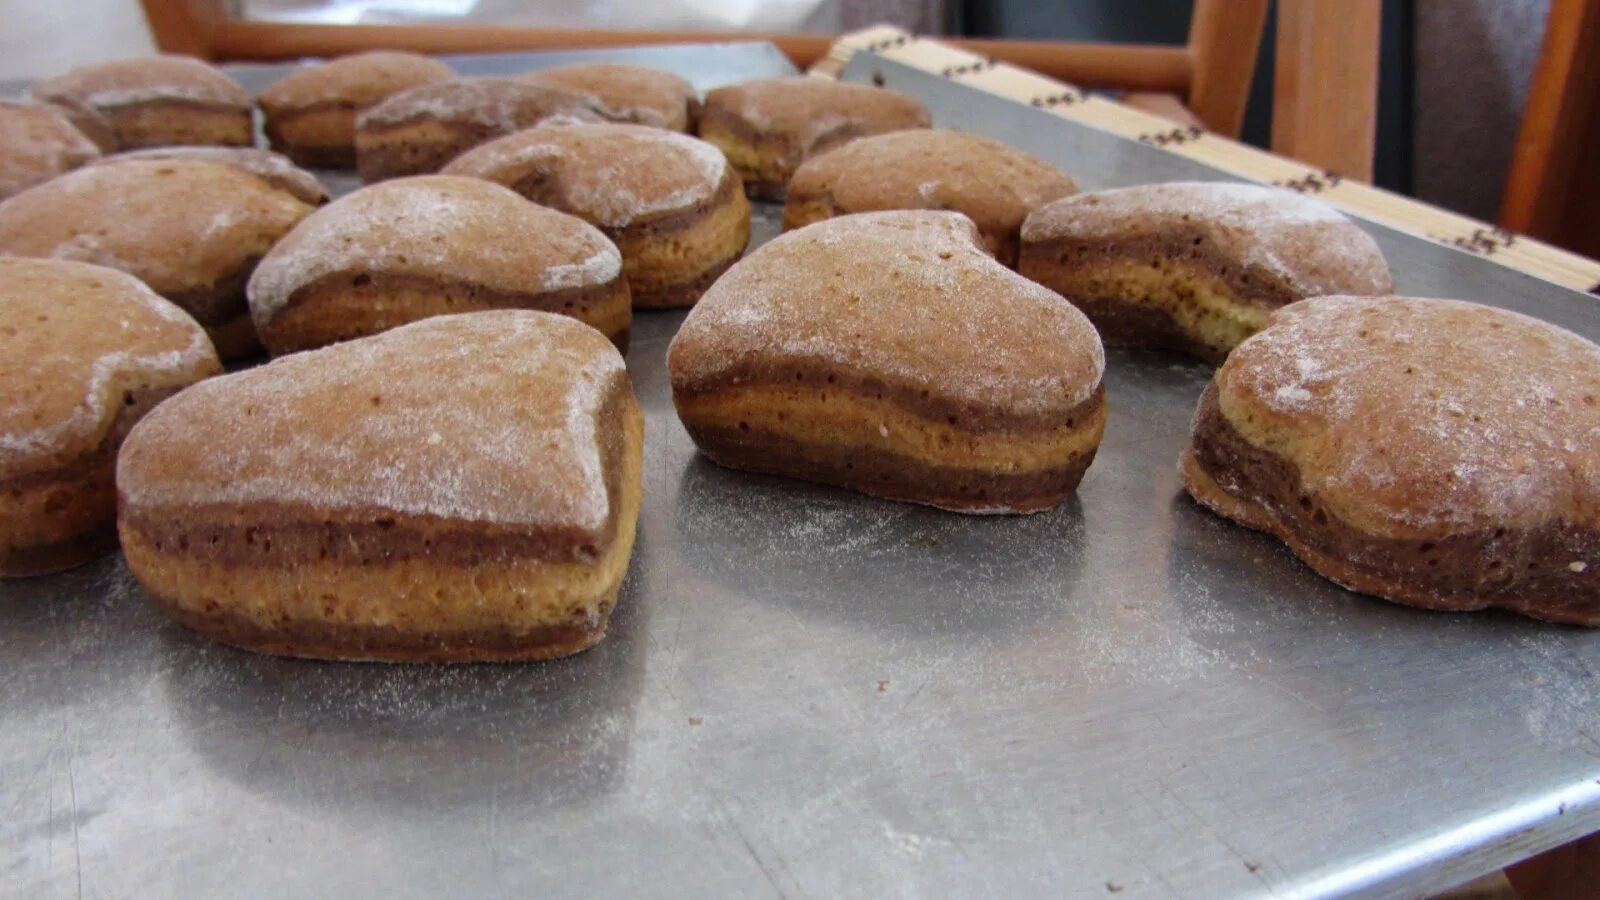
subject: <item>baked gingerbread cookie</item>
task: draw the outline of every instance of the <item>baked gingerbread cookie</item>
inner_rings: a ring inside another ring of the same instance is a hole
[[[600,117],[582,95],[507,78],[461,78],[405,90],[360,113],[356,121],[355,144],[358,170],[363,181],[369,184],[390,178],[436,172],[461,153],[484,142],[531,127],[555,116],[568,121],[600,121]]]
[[[600,116],[609,121],[646,125],[678,132],[691,132],[698,107],[698,93],[689,81],[669,71],[636,65],[613,63],[586,63],[557,66],[538,70],[521,76],[521,80],[582,95]]]
[[[257,176],[231,165],[195,159],[133,159],[115,160],[80,168],[0,202],[0,255],[85,261],[129,272],[197,319],[205,327],[222,359],[237,359],[261,350],[245,302],[245,285],[258,260],[314,207]]]
[[[317,168],[355,169],[355,123],[359,114],[395,94],[424,85],[453,80],[459,77],[448,65],[425,56],[399,51],[368,51],[301,67],[264,89],[257,100],[265,119],[264,130],[274,149],[301,165]]]
[[[1264,325],[1273,310],[1308,297],[1335,294],[1378,295],[1392,290],[1389,271],[1378,246],[1364,231],[1328,205],[1287,189],[1223,182],[1179,182],[1115,189],[1064,197],[1032,213],[1024,223],[1018,271],[1063,295],[1086,312],[1107,344],[1181,351],[1214,362]]]
[[[1004,267],[986,253],[972,221],[954,212],[896,211],[840,216],[782,235],[746,257],[713,285],[689,314],[668,350],[668,365],[677,412],[700,451],[719,464],[839,485],[869,494],[971,513],[1030,512],[1056,505],[1076,487],[1095,455],[1106,419],[1102,346],[1087,318],[1060,297]]]
[[[133,424],[167,396],[222,369],[203,330],[191,318],[131,276],[102,267],[67,261],[0,258],[0,577],[45,574],[79,565],[116,547],[114,466],[119,446]]]
[[[251,146],[254,140],[250,98],[243,88],[220,69],[188,56],[160,55],[117,60],[81,67],[63,75],[34,82],[27,91],[31,98],[72,108],[86,108],[106,118],[120,149],[175,145],[218,145]]]
[[[118,140],[109,120],[99,112],[86,104],[63,97],[58,98],[45,104],[60,111],[76,129],[96,145],[102,154],[116,153],[119,148]],[[24,102],[42,102],[40,101],[20,101]]]
[[[750,207],[737,174],[716,147],[694,138],[653,127],[608,123],[545,125],[504,137],[470,150],[444,168],[443,173],[483,178],[505,185],[538,204],[578,216],[599,228],[618,247],[635,309],[691,306],[711,283],[741,256],[750,236]]]
[[[180,622],[216,640],[264,653],[332,659],[403,661],[499,661],[545,659],[573,654],[600,642],[631,554],[641,494],[642,419],[622,357],[601,334],[571,319],[539,312],[509,310],[429,319],[372,337],[290,356],[200,385],[161,406],[130,433],[118,461],[119,529],[129,567],[155,602]]]
[[[1227,518],[1280,538],[1315,571],[1348,588],[1404,604],[1439,610],[1501,608],[1552,621],[1600,626],[1600,347],[1574,334],[1517,313],[1459,301],[1386,297],[1322,297],[1296,303],[1274,314],[1266,328],[1236,348],[1217,372],[1198,406],[1192,443],[1180,467],[1192,497]]]
[[[258,333],[271,354],[281,355],[373,334],[431,316],[503,308],[531,309],[565,314],[595,328],[625,349],[631,323],[630,297],[619,252],[601,232],[578,218],[533,204],[503,186],[475,178],[435,175],[391,180],[353,192],[312,213],[281,240],[261,262],[248,284],[249,305]]]
[[[274,188],[287,192],[306,204],[321,205],[329,200],[328,190],[315,175],[296,166],[288,157],[275,152],[254,148],[207,146],[173,146],[130,151],[99,159],[90,164],[114,163],[132,159],[153,160],[195,160],[224,164],[255,176]]]
[[[699,136],[721,148],[738,171],[751,198],[783,200],[790,177],[809,158],[859,137],[900,130],[928,128],[931,120],[927,110],[913,97],[890,89],[803,76],[795,76],[720,87],[707,92],[699,119]]]
[[[900,131],[860,138],[802,164],[791,179],[784,211],[784,229],[793,229],[837,215],[891,209],[940,209],[958,211],[974,221],[989,252],[1005,265],[1016,266],[1021,225],[1032,210],[1077,191],[1076,181],[1050,164],[1019,149],[993,139],[959,131],[936,129]]]
[[[100,149],[72,123],[62,109],[46,104],[18,101],[0,100],[0,200],[100,157]]]

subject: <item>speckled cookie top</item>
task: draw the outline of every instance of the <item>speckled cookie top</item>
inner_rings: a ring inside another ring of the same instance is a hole
[[[1294,463],[1308,489],[1349,523],[1376,533],[1399,537],[1479,530],[1560,521],[1600,529],[1600,347],[1553,325],[1508,311],[1452,300],[1381,297],[1323,297],[1296,303],[1275,313],[1267,328],[1236,348],[1216,375],[1222,412],[1243,436]]]
[[[425,56],[399,51],[371,51],[310,64],[298,69],[264,89],[259,96],[259,104],[269,116],[324,106],[336,105],[366,108],[402,91],[429,84],[453,80],[459,76],[448,65]]]
[[[536,127],[479,146],[452,161],[442,172],[483,178],[510,186],[537,179],[537,202],[567,211],[603,227],[621,228],[638,220],[688,210],[712,198],[730,171],[723,153],[710,143],[659,128],[620,124],[561,124]]]
[[[123,391],[139,386],[180,384],[220,372],[220,364],[203,330],[190,317],[131,276],[101,267],[64,261],[0,258],[0,480],[58,467],[100,447],[123,405]]]
[[[425,85],[397,93],[362,113],[357,120],[358,129],[384,128],[424,120],[471,124],[504,133],[534,126],[543,120],[557,115],[581,121],[599,121],[599,117],[585,98],[576,94],[509,78],[460,78],[454,80]]]
[[[62,101],[87,105],[101,111],[138,104],[172,101],[231,107],[247,111],[251,101],[244,89],[219,69],[192,57],[161,55],[117,60],[81,67],[59,76],[35,81],[27,90],[31,97],[48,102]]]
[[[100,156],[100,148],[70,122],[65,112],[48,104],[0,100],[0,200],[61,173],[78,167]]]
[[[1045,161],[1000,141],[963,132],[940,129],[900,131],[857,139],[802,164],[788,186],[791,203],[822,198],[839,213],[895,209],[946,209],[963,212],[983,229],[1016,233],[1031,210],[1077,191],[1073,179]]]
[[[714,89],[705,95],[706,112],[730,118],[756,134],[787,141],[802,159],[844,138],[915,128],[927,128],[931,121],[927,110],[913,97],[890,89],[802,76],[748,82]]]
[[[1194,233],[1213,253],[1276,279],[1288,293],[1300,298],[1335,293],[1386,294],[1392,287],[1386,262],[1373,239],[1332,207],[1293,191],[1256,185],[1222,182],[1172,182],[1106,190],[1067,197],[1044,206],[1029,216],[1020,232],[1024,244],[1057,240],[1112,242]]]
[[[983,411],[1032,416],[1065,416],[1095,393],[1105,363],[1098,335],[1083,314],[1055,293],[1005,268],[983,252],[971,220],[952,212],[900,211],[857,214],[830,219],[781,235],[735,265],[707,291],[688,316],[668,352],[674,388],[702,389],[719,383],[751,358],[819,365],[866,378],[879,378]]]
[[[691,82],[671,72],[642,66],[614,63],[595,63],[558,66],[527,73],[520,78],[527,82],[565,90],[584,96],[604,118],[614,121],[629,122],[682,132],[688,130],[690,122],[689,109],[698,96]]]
[[[319,205],[327,201],[329,196],[326,188],[313,174],[296,166],[288,157],[271,151],[255,148],[210,146],[172,146],[129,151],[105,158],[95,164],[113,163],[131,159],[156,160],[197,160],[228,165],[259,177],[272,187],[288,192],[302,202],[313,205]]]
[[[264,325],[291,301],[297,291],[331,274],[384,273],[479,285],[511,294],[534,294],[608,284],[621,276],[621,258],[616,248],[599,230],[579,218],[531,203],[502,185],[463,176],[433,175],[390,180],[355,191],[312,213],[271,250],[256,269],[247,288],[254,321]]]
[[[570,318],[539,312],[506,310],[430,318],[374,336],[280,358],[264,366],[205,382],[156,408],[129,436],[119,461],[117,482],[126,507],[142,510],[263,504],[306,517],[399,515],[501,525],[574,530],[594,537],[605,533],[612,506],[603,468],[602,430],[618,425],[599,418],[606,399],[628,383],[623,359],[600,332]]]
[[[221,279],[236,273],[304,217],[313,207],[233,166],[193,159],[122,159],[77,169],[0,203],[0,255],[69,259],[105,265],[134,275],[165,296],[212,287]]]

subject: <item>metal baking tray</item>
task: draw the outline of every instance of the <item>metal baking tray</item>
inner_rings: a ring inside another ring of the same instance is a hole
[[[1449,885],[1600,828],[1600,633],[1493,615],[1418,612],[1346,592],[1311,573],[1275,542],[1203,512],[1182,495],[1174,468],[1209,369],[1174,356],[1112,351],[1106,380],[1112,413],[1102,449],[1077,495],[1058,509],[1027,517],[971,518],[718,467],[698,457],[672,411],[662,357],[682,314],[639,314],[629,363],[647,418],[645,497],[637,550],[606,642],[581,656],[549,664],[457,667],[345,665],[263,658],[206,642],[161,617],[114,556],[61,576],[0,584],[0,893],[33,896],[501,895],[1283,897],[1414,894]],[[1157,150],[871,56],[857,57],[845,77],[878,78],[926,99],[940,124],[986,132],[1052,159],[1092,187],[1219,174]],[[1406,292],[1459,296],[1516,308],[1600,337],[1600,303],[1474,257],[1372,225]],[[771,47],[729,45],[603,53],[676,69],[703,86],[790,71]],[[463,69],[510,72],[589,53],[458,58]],[[758,209],[757,243],[777,231],[773,208]],[[250,68],[242,73],[253,89],[282,69]]]

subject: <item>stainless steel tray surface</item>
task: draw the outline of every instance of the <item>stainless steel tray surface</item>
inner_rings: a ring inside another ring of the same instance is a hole
[[[672,410],[662,356],[682,314],[639,314],[629,363],[648,421],[640,539],[608,639],[593,651],[554,664],[457,667],[342,665],[265,658],[208,643],[161,617],[114,556],[67,574],[0,585],[0,893],[30,896],[509,896],[534,895],[1179,897],[1405,895],[1447,885],[1600,827],[1600,634],[1499,616],[1426,614],[1358,596],[1317,578],[1277,544],[1202,511],[1183,497],[1174,468],[1208,369],[1169,355],[1111,352],[1106,383],[1112,411],[1102,450],[1077,495],[1058,509],[1027,517],[973,518],[719,468],[698,457]],[[985,131],[1055,159],[1091,186],[1211,174],[1151,149],[872,58],[859,59],[849,77],[880,76],[927,99],[942,123]],[[1406,290],[1460,295],[1528,309],[1595,336],[1600,306],[1470,257],[1375,228]],[[768,50],[702,47],[665,64],[732,81],[782,70]],[[757,243],[777,230],[773,208],[759,209]]]

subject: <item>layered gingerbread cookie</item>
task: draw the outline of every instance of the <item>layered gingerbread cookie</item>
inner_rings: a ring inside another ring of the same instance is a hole
[[[63,110],[46,104],[17,101],[0,100],[0,200],[99,158],[101,153],[98,147],[72,123]]]
[[[312,205],[321,205],[329,200],[328,190],[315,175],[298,167],[286,156],[270,151],[253,148],[205,146],[173,146],[124,152],[110,157],[104,157],[93,164],[113,163],[131,159],[154,160],[195,160],[224,164],[258,177],[273,188],[287,192],[303,202]]]
[[[355,140],[357,168],[364,182],[371,184],[388,178],[437,172],[452,159],[476,145],[534,126],[554,116],[566,121],[597,121],[601,119],[582,95],[508,78],[464,78],[418,87],[394,95],[357,116]]]
[[[49,257],[94,263],[129,272],[200,321],[225,360],[260,352],[245,300],[245,285],[260,258],[314,207],[239,167],[209,161],[175,159],[118,159],[78,169],[0,202],[0,256]]]
[[[119,145],[115,132],[109,120],[98,111],[84,103],[63,97],[59,97],[54,100],[43,104],[57,109],[67,118],[69,122],[95,144],[102,154],[111,154],[118,151]]]
[[[457,79],[457,75],[448,65],[422,55],[393,51],[372,51],[307,65],[268,86],[257,99],[265,118],[265,132],[274,148],[301,165],[319,168],[355,169],[355,123],[359,114],[393,95],[417,87]]]
[[[521,76],[521,80],[578,94],[586,98],[597,113],[608,121],[639,124],[681,132],[691,132],[698,106],[698,94],[691,83],[672,72],[642,66],[612,63],[590,63],[558,66],[534,71]]]
[[[1322,297],[1287,306],[1229,356],[1200,401],[1192,442],[1181,465],[1186,488],[1199,502],[1238,523],[1276,536],[1315,571],[1348,588],[1409,605],[1441,610],[1500,608],[1555,621],[1600,626],[1600,347],[1569,332],[1520,314],[1459,301],[1386,297]]]
[[[116,547],[114,467],[119,446],[134,423],[165,398],[196,381],[220,372],[220,364],[203,330],[190,317],[131,276],[102,267],[67,261],[0,258],[0,577],[43,574],[76,566]]]
[[[180,622],[216,640],[264,653],[332,659],[403,661],[500,661],[544,659],[574,654],[601,641],[632,551],[641,491],[642,420],[621,355],[597,332],[567,317],[509,310],[432,319],[205,382],[162,405],[129,434],[118,462],[119,530],[129,567],[155,602]]]
[[[841,216],[780,236],[741,261],[713,285],[689,315],[669,348],[668,364],[677,412],[701,452],[720,464],[839,485],[874,495],[966,512],[1029,512],[1057,505],[1076,487],[1095,454],[1106,420],[1102,347],[1088,319],[1059,296],[1017,275],[987,255],[972,221],[952,212],[902,211]]]
[[[597,329],[625,349],[631,323],[630,295],[617,248],[599,231],[579,218],[533,204],[501,185],[462,176],[433,175],[392,180],[353,192],[312,213],[271,249],[247,285],[250,309],[262,341],[275,356],[373,334],[431,316],[503,308],[539,310],[567,315]]]
[[[751,82],[718,88],[707,93],[699,120],[699,136],[721,148],[741,176],[751,198],[783,200],[790,176],[808,159],[851,140],[869,135],[930,126],[929,112],[914,97],[889,89],[802,76]]]
[[[1384,294],[1392,289],[1388,267],[1374,240],[1328,205],[1288,190],[1230,182],[1154,184],[1076,195],[1053,202],[1030,215],[1022,227],[1019,272],[1064,295],[1086,312],[1108,344],[1174,350],[1215,362],[1264,325],[1273,310],[1305,298],[1331,294]]]
[[[492,141],[465,153],[443,169],[445,173],[483,178],[505,185],[538,204],[575,215],[595,225],[618,246],[635,309],[691,306],[711,283],[742,254],[750,235],[750,208],[738,176],[717,147],[687,136],[647,126],[615,124],[545,125]]]
[[[116,60],[77,68],[63,75],[34,82],[27,91],[36,100],[95,111],[108,122],[120,149],[173,145],[253,145],[254,138],[250,99],[244,89],[218,68],[191,57],[163,55]]]
[[[1022,222],[1033,210],[1077,191],[1075,180],[1047,162],[1002,142],[965,132],[938,130],[907,130],[860,138],[802,164],[790,181],[784,213],[784,229],[796,228],[838,215],[891,209],[941,209],[961,212],[976,223],[986,248],[1002,263],[1015,267]]]

